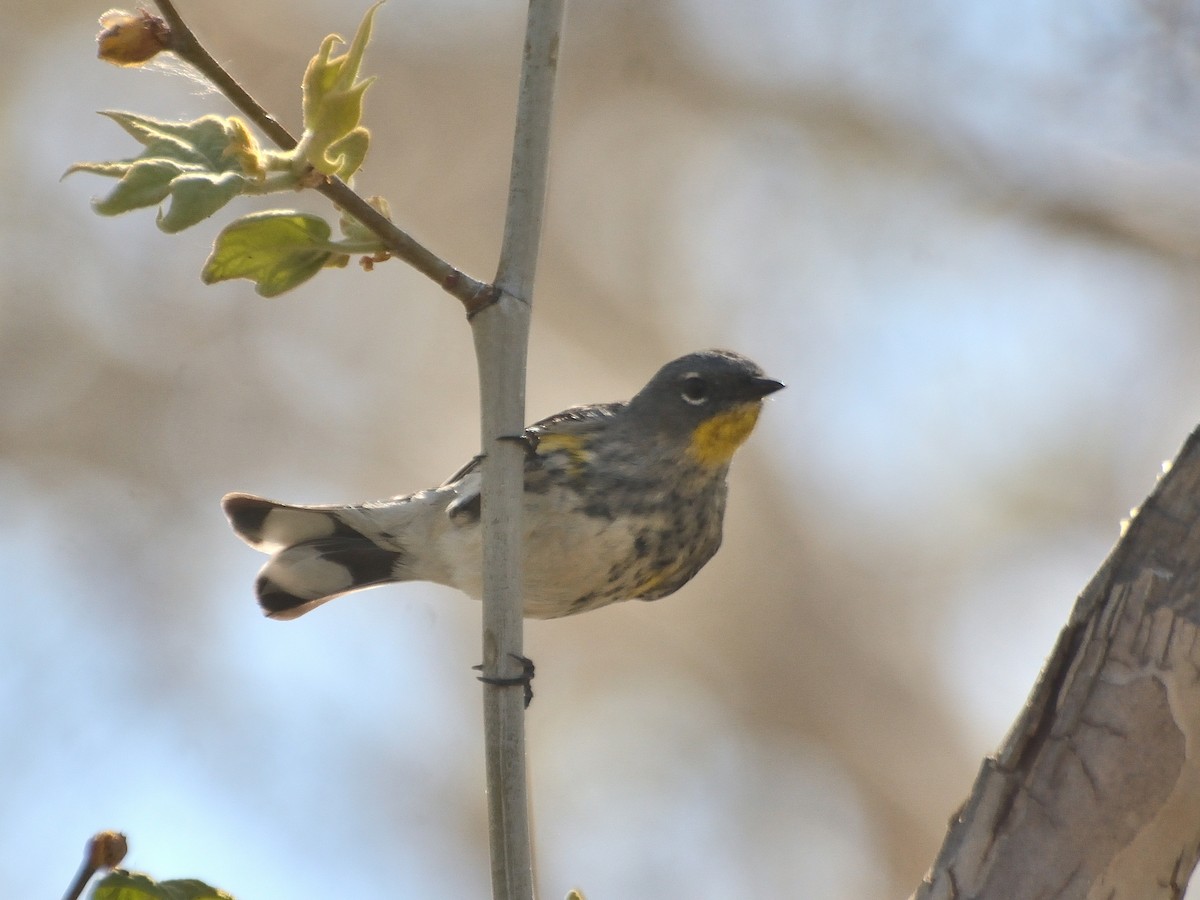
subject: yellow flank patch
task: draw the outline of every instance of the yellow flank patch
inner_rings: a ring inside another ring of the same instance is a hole
[[[643,596],[651,592],[677,575],[681,567],[677,565],[661,571],[656,574],[649,577],[631,592],[631,596],[636,597]]]
[[[537,444],[537,453],[542,454],[561,452],[566,454],[570,460],[572,473],[576,473],[589,463],[592,455],[590,451],[585,449],[584,442],[580,436],[562,433],[547,433],[538,435]]]
[[[754,401],[742,404],[727,412],[721,413],[703,422],[694,430],[688,451],[693,458],[704,464],[716,466],[728,463],[737,449],[751,433],[757,421],[761,408],[761,402]]]

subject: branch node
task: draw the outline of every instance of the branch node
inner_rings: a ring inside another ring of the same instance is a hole
[[[474,292],[463,298],[463,303],[467,313],[467,318],[470,322],[476,315],[499,300],[502,292],[496,285],[488,284],[479,286]],[[448,286],[447,282],[452,282],[455,286],[462,277],[462,273],[456,271],[442,283],[447,291],[455,293],[452,286]]]

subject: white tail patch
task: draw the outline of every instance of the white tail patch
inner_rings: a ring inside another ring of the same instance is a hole
[[[338,528],[338,520],[331,514],[323,511],[302,509],[284,506],[277,506],[268,513],[261,526],[261,535],[258,546],[267,551],[272,551],[309,540],[332,536]]]

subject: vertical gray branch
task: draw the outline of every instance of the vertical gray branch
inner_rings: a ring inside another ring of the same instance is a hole
[[[565,0],[531,0],[524,51],[505,230],[495,285],[504,293],[528,304],[531,298],[539,246],[547,178],[554,89],[561,29],[565,10]]]
[[[522,674],[523,633],[522,522],[524,447],[502,438],[521,434],[524,426],[525,374],[532,294],[546,187],[551,114],[564,0],[532,0],[529,7],[515,135],[508,207],[494,301],[471,317],[480,376],[483,451],[482,521],[484,546],[483,669],[486,678],[512,678]],[[520,688],[486,684],[484,691],[489,827],[494,897],[498,900],[532,900],[534,891],[525,768],[524,693]]]

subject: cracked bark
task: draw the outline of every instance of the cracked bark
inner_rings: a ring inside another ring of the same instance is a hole
[[[1079,598],[1026,704],[998,753],[983,762],[970,797],[952,820],[943,848],[912,900],[1060,898],[1104,898],[1108,900],[1150,900],[1181,897],[1200,850],[1200,514],[1200,432],[1195,431]]]

